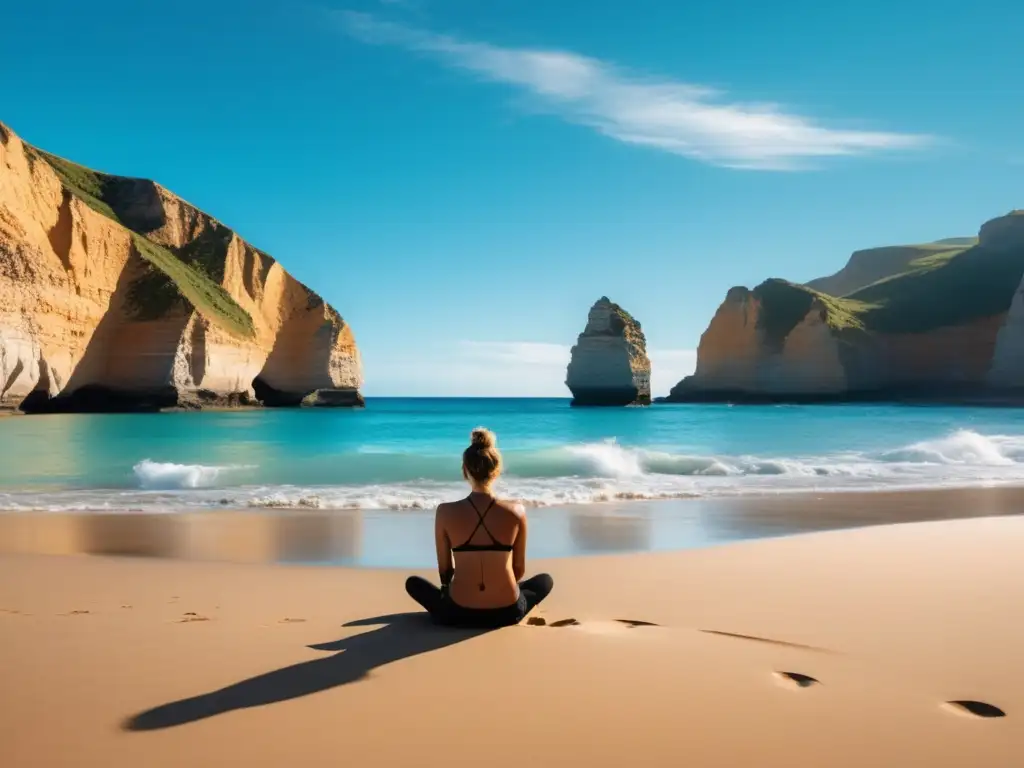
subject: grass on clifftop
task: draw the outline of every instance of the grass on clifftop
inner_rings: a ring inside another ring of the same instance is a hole
[[[152,268],[129,287],[128,300],[138,319],[145,320],[158,319],[184,300],[209,319],[237,335],[250,337],[255,333],[252,318],[223,288],[200,270],[188,265],[167,249],[133,232],[133,240],[140,255]]]
[[[97,172],[40,150],[31,149],[32,156],[45,160],[53,169],[66,189],[95,211],[132,231],[133,241],[140,256],[150,265],[150,269],[129,287],[127,299],[136,319],[154,321],[186,301],[211,321],[232,333],[243,336],[252,336],[255,332],[252,318],[220,284],[224,277],[227,246],[232,235],[231,230],[215,222],[189,243],[174,251],[147,238],[144,234],[131,230],[115,211],[118,177]]]
[[[1007,252],[976,245],[966,249],[940,251],[914,260],[903,273],[885,278],[841,298],[835,297],[778,279],[771,279],[755,288],[753,293],[762,303],[759,324],[765,335],[766,343],[779,350],[786,337],[808,312],[816,298],[825,306],[825,321],[835,331],[860,330],[881,333],[923,333],[943,327],[960,325],[1007,312],[1024,274],[1024,249]]]
[[[993,251],[980,245],[965,250],[943,253],[917,260],[908,271],[865,287],[847,297],[870,306],[861,316],[870,330],[886,333],[919,333],[942,327],[962,324],[1007,312],[1024,272],[1024,248],[1011,251]]]
[[[174,250],[175,255],[182,261],[190,267],[203,273],[218,284],[223,281],[225,273],[227,250],[233,235],[233,231],[217,222],[212,222],[210,226],[205,229],[185,246]]]
[[[38,154],[52,167],[66,188],[97,212],[110,219],[122,223],[108,201],[108,196],[112,186],[111,177],[42,151],[37,149]]]
[[[863,330],[864,326],[860,315],[867,309],[861,302],[845,298],[834,297],[784,280],[772,278],[766,281],[755,288],[751,293],[762,303],[757,324],[764,334],[765,341],[774,348],[780,349],[786,337],[807,314],[816,299],[824,305],[826,323],[835,331]]]

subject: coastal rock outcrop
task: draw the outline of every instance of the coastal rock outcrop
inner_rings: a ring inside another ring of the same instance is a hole
[[[741,287],[732,288],[699,341],[696,372],[671,391],[670,398],[691,391],[706,391],[741,396],[748,393],[762,393],[766,395],[792,394],[804,396],[831,395],[846,390],[847,378],[840,357],[840,343],[828,323],[828,307],[815,296],[781,280],[769,280],[752,290]]]
[[[152,181],[100,174],[32,147],[0,123],[0,403],[28,411],[125,410],[255,404],[261,389],[265,404],[299,404],[313,392],[329,392],[323,402],[361,404],[362,362],[350,327],[332,307],[290,275],[273,258],[247,243],[229,228]]]
[[[635,404],[649,404],[651,400],[650,387],[651,366],[646,351],[646,341],[640,325],[630,314],[606,297],[602,297],[590,309],[586,326],[572,349],[567,371],[566,384],[573,395],[573,405],[616,406]]]
[[[673,388],[667,401],[797,402],[911,399],[955,400],[988,398],[999,392],[1024,389],[1024,215],[1016,212],[983,224],[977,238],[958,238],[917,246],[883,249],[889,266],[866,271],[860,267],[803,285],[772,278],[753,289],[732,288],[699,341],[696,371]],[[847,286],[870,280],[839,297],[819,289],[822,285]]]
[[[1015,293],[1009,310],[997,334],[992,361],[988,375],[988,385],[997,390],[1024,390],[1024,279]]]

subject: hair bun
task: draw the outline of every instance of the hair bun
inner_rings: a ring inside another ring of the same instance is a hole
[[[471,445],[486,448],[490,448],[494,447],[496,440],[494,433],[487,429],[482,427],[478,427],[471,432]]]

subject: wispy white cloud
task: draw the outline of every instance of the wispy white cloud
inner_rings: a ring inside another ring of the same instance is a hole
[[[490,81],[519,88],[534,98],[538,107],[625,143],[640,145],[718,165],[748,169],[789,170],[809,167],[814,158],[856,155],[885,151],[918,149],[932,140],[926,135],[825,127],[809,118],[791,113],[777,104],[732,102],[717,90],[667,79],[646,78],[623,70],[610,63],[566,51],[507,48],[427,31],[385,21],[364,13],[345,11],[338,14],[347,34],[367,44],[395,46],[437,58],[444,63]]]
[[[422,357],[404,356],[397,361],[375,360],[367,364],[367,395],[531,397],[569,397],[570,393],[564,383],[571,350],[570,346],[550,343],[526,342],[460,341],[453,346],[422,351]],[[652,366],[652,391],[655,396],[666,394],[673,385],[694,370],[696,358],[695,350],[665,349],[654,348],[648,351]]]

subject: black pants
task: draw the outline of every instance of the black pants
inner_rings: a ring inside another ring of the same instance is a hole
[[[485,609],[466,608],[457,604],[445,593],[425,579],[415,576],[409,577],[406,582],[406,592],[428,612],[436,622],[451,626],[486,628],[495,628],[519,623],[529,611],[547,597],[553,587],[553,578],[547,574],[538,574],[519,583],[520,596],[516,603],[504,607]]]

